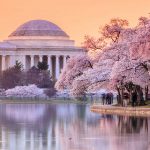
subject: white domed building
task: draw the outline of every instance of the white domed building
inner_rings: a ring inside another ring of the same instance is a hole
[[[50,22],[45,20],[32,20],[22,25],[9,35],[8,39],[7,39],[2,42],[0,42],[0,70],[4,70],[15,65],[15,62],[18,61],[22,63],[25,71],[32,67],[37,65],[39,61],[46,61],[49,66],[49,69],[52,75],[55,79],[58,79],[60,73],[66,62],[69,57],[77,55],[81,55],[81,53],[85,53],[85,52],[82,48],[76,47],[75,48],[74,41],[69,39],[71,38],[59,27],[53,23]]]

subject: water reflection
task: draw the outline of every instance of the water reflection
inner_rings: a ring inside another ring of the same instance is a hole
[[[139,132],[143,129],[145,129],[146,132],[148,132],[148,120],[147,118],[139,117],[140,118],[135,117],[119,116],[118,118],[118,122],[119,132],[123,133],[121,134],[126,133],[124,134],[129,133],[141,133]]]
[[[88,105],[62,104],[53,105],[35,104],[7,104],[3,105],[0,105],[0,149],[5,150],[100,150],[124,150],[128,149],[137,150],[149,150],[149,130],[150,120],[147,118],[142,118],[122,116],[100,115],[90,112]]]

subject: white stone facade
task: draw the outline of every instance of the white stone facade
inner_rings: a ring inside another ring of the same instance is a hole
[[[58,79],[61,70],[64,66],[65,65],[68,58],[73,56],[80,55],[83,53],[85,53],[83,49],[78,47],[74,47],[74,41],[70,39],[68,35],[57,26],[54,24],[50,22],[43,20],[34,20],[26,23],[21,26],[14,32],[7,39],[0,43],[0,70],[4,70],[15,65],[15,62],[18,61],[22,63],[24,68],[24,70],[28,70],[30,68],[34,66],[37,67],[38,62],[45,61],[46,61],[49,67],[49,69],[53,78]]]

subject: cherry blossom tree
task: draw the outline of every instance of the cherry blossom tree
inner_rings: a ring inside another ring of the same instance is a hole
[[[60,77],[55,86],[57,90],[72,89],[73,83],[74,80],[83,74],[84,71],[88,69],[93,67],[92,61],[91,61],[89,57],[85,55],[83,55],[79,56],[73,57],[69,59],[60,76]]]
[[[85,38],[85,42],[84,40],[83,46],[87,51],[91,57],[96,57],[97,54],[103,50],[106,45],[106,43],[104,39],[104,37],[96,38],[86,35]]]
[[[127,55],[128,52],[124,50],[127,47],[123,46],[125,47],[121,46],[124,44],[113,43],[105,48],[103,48],[103,50],[97,57],[97,61],[95,61],[92,67],[88,65],[88,70],[87,67],[83,71],[83,67],[82,69],[80,69],[78,65],[77,65],[80,61],[77,60],[81,58],[75,59],[70,59],[70,61],[67,65],[63,71],[60,78],[56,84],[57,89],[64,89],[64,85],[69,85],[67,89],[71,89],[71,94],[76,96],[84,94],[84,93],[92,90],[96,90],[108,84],[110,78],[110,74],[114,63],[119,60],[123,58],[124,55]],[[82,72],[79,74],[79,70],[82,70]],[[84,62],[84,59],[82,59],[82,62]],[[74,65],[75,69],[74,71],[73,67]],[[78,73],[76,76],[76,72]],[[68,77],[69,74],[69,79]],[[75,77],[72,76],[74,75]]]
[[[139,21],[138,26],[142,27],[148,24],[149,23],[149,19],[147,17],[143,17],[143,16],[139,18],[138,21]]]
[[[14,88],[6,90],[5,93],[7,97],[46,97],[46,96],[43,89],[38,88],[36,85],[32,84],[33,85],[25,86],[17,86]]]
[[[128,25],[129,24],[127,20],[123,19],[116,18],[112,19],[111,19],[108,25],[107,23],[101,30],[101,33],[103,36],[104,37],[107,39],[111,39],[111,41],[116,42],[119,40],[122,30],[124,30]]]
[[[133,60],[125,58],[119,61],[115,62],[114,66],[112,68],[110,79],[110,84],[112,84],[112,86],[116,87],[117,90],[120,96],[123,98],[123,91],[121,90],[126,90],[128,91],[130,96],[130,101],[131,99],[131,93],[133,89],[133,85],[140,97],[141,90],[148,86],[150,78],[147,68],[145,68],[140,60]],[[132,87],[130,88],[128,88],[129,83],[132,83]],[[139,99],[139,103],[144,99],[141,99],[143,98]],[[140,86],[140,91],[139,89]]]
[[[89,92],[103,88],[113,89],[118,91],[118,94],[123,94],[122,90],[124,87],[127,91],[131,84],[137,87],[143,88],[143,89],[149,85],[150,77],[150,73],[149,75],[150,69],[150,50],[149,52],[150,46],[150,19],[145,17],[141,17],[137,26],[133,28],[127,28],[128,24],[128,21],[121,19],[112,19],[109,24],[107,24],[102,28],[101,33],[101,37],[97,39],[87,36],[84,44],[85,44],[89,51],[93,50],[94,52],[98,50],[101,53],[96,53],[95,60],[97,61],[92,61],[92,66],[91,63],[84,63],[86,62],[90,62],[89,60],[90,54],[87,61],[87,56],[83,58],[80,57],[71,59],[70,60],[67,65],[63,71],[59,80],[56,85],[57,89],[70,89],[72,95],[76,96],[85,94],[85,92]]]
[[[99,38],[95,38],[88,35],[85,36],[85,41],[83,43],[83,47],[85,47],[89,53],[91,57],[92,56],[96,57],[96,55],[100,53],[101,53],[104,48],[108,45],[113,42],[113,43],[118,42],[118,41],[120,38],[122,34],[122,31],[124,31],[128,25],[128,21],[124,19],[114,18],[115,19],[111,19],[109,23],[105,25],[103,26],[105,27],[100,28],[99,34]]]
[[[112,67],[109,82],[109,87],[117,86],[116,87],[120,84],[121,87],[131,82],[135,85],[137,85],[143,88],[147,86],[148,86],[150,78],[148,65],[150,53],[149,50],[150,46],[149,41],[149,29],[150,31],[149,21],[145,19],[145,23],[142,27],[141,25],[135,28],[131,29],[127,29],[123,30],[121,34],[121,38],[118,42],[111,45],[111,48],[114,47],[113,53],[110,53],[112,58],[114,58],[115,61]],[[115,54],[116,58],[112,56]],[[116,59],[118,56],[118,60]]]

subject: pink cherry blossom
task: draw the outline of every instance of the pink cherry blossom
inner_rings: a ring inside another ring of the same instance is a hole
[[[131,82],[144,88],[144,87],[149,85],[150,77],[150,19],[148,18],[141,17],[137,26],[133,28],[127,28],[128,22],[125,20],[116,19],[118,20],[111,20],[110,24],[106,24],[101,32],[101,37],[102,35],[101,41],[88,37],[86,43],[88,48],[100,51],[101,52],[96,52],[95,59],[92,58],[92,66],[87,62],[91,62],[90,53],[87,54],[90,56],[79,56],[70,59],[67,65],[64,69],[59,80],[57,81],[56,85],[57,89],[69,89],[72,95],[76,95],[75,96],[84,94],[86,92],[90,92],[95,90],[99,90],[102,88],[106,88],[115,90],[115,88],[119,82],[119,81],[123,81],[125,83]],[[105,41],[108,45],[102,46],[101,44]],[[106,40],[107,38],[112,40],[111,42]]]

